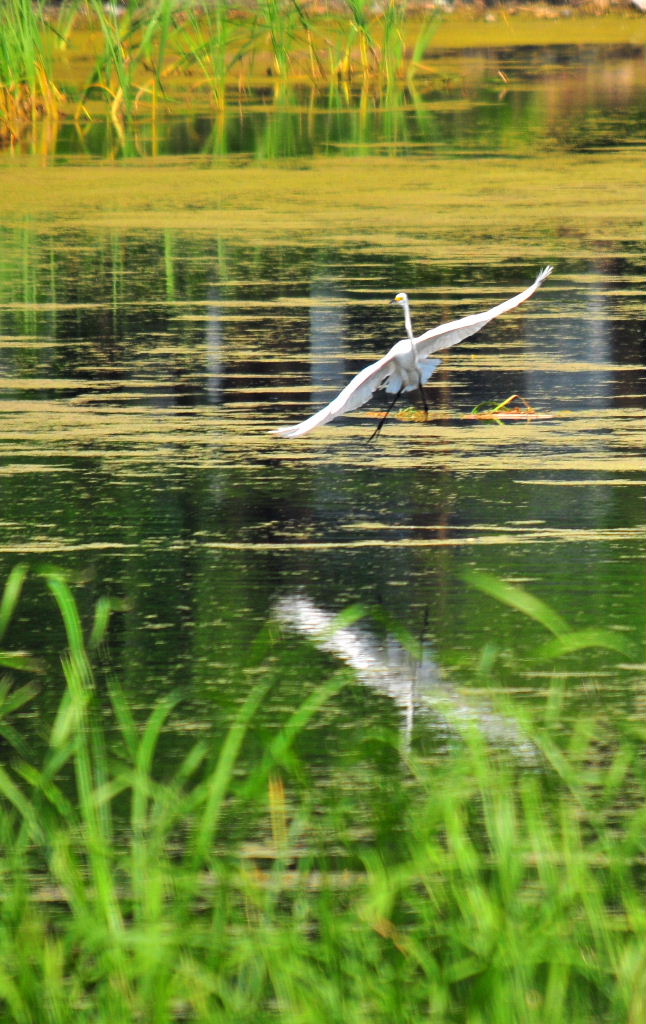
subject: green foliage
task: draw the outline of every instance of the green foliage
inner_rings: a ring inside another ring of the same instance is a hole
[[[123,13],[115,6],[104,5],[101,0],[88,0],[90,8],[96,18],[104,44],[104,49],[81,100],[81,107],[86,100],[89,92],[93,88],[102,89],[110,97],[112,118],[131,117],[141,94],[150,95],[156,101],[157,89],[163,90],[162,74],[166,66],[175,0],[159,0],[150,8],[143,8],[131,0]]]
[[[0,112],[14,138],[20,134],[20,122],[45,114],[56,118],[65,99],[56,81],[69,72],[60,61],[55,65],[56,54],[72,52],[82,39],[76,25],[88,22],[103,45],[84,87],[69,86],[77,101],[76,114],[90,117],[88,100],[106,99],[115,125],[127,122],[145,105],[155,118],[160,100],[168,108],[174,93],[168,89],[169,80],[201,74],[200,91],[206,85],[216,106],[223,107],[227,87],[243,91],[248,76],[270,74],[277,79],[279,91],[291,77],[306,75],[314,84],[340,76],[344,81],[359,73],[365,81],[388,82],[415,73],[407,63],[404,41],[408,23],[405,4],[389,1],[382,13],[363,0],[349,0],[333,18],[321,11],[314,17],[299,0],[261,0],[247,10],[232,9],[227,0],[216,0],[204,5],[178,5],[176,0],[155,0],[145,5],[133,0],[121,5],[95,0],[64,0],[54,13],[43,0],[6,0],[0,11]],[[438,20],[436,16],[419,27],[413,49],[415,63],[432,36],[428,26]],[[181,100],[186,103],[185,84]]]
[[[23,123],[30,123],[42,114],[57,118],[62,97],[53,82],[50,56],[46,40],[50,27],[45,17],[45,0],[6,0],[0,7],[0,144],[18,138]]]
[[[14,567],[6,581],[2,596],[0,599],[0,641],[3,638],[14,612],[19,599],[23,584],[28,571],[26,565],[20,564]]]
[[[225,104],[227,80],[242,60],[253,48],[262,29],[254,21],[244,26],[234,19],[226,0],[216,0],[203,9],[188,8],[184,25],[179,27],[175,39],[175,44],[181,55],[180,67],[187,70],[196,65],[211,92],[214,104],[221,109]]]
[[[596,627],[589,627],[579,630],[573,630],[563,618],[547,604],[518,585],[511,584],[485,573],[468,573],[463,576],[466,582],[541,624],[546,630],[553,634],[554,639],[546,642],[539,647],[534,656],[535,660],[553,660],[565,654],[589,648],[599,648],[615,651],[630,657],[633,653],[632,644],[616,632]]]
[[[0,771],[0,996],[8,1019],[19,1021],[239,1021],[324,1022],[461,1021],[583,1024],[593,1020],[636,1023],[643,1016],[643,908],[639,865],[643,842],[641,744],[636,728],[612,735],[602,722],[578,721],[567,736],[554,740],[553,704],[531,734],[544,762],[528,770],[490,751],[475,727],[464,732],[463,742],[429,763],[408,752],[406,793],[397,846],[382,845],[356,829],[356,799],[341,788],[331,807],[309,790],[298,770],[298,738],[348,679],[340,673],[290,712],[255,767],[241,771],[240,751],[272,684],[264,666],[274,641],[267,631],[249,656],[261,679],[248,693],[217,751],[200,739],[172,766],[165,764],[158,745],[180,707],[179,694],[167,695],[139,722],[116,682],[101,703],[91,657],[92,646],[105,636],[108,608],[104,603],[87,630],[66,577],[49,569],[42,575],[63,619],[67,641],[62,661],[65,688],[39,764],[22,751]],[[6,627],[25,574],[16,569],[0,606]],[[228,838],[227,822],[247,823],[238,834],[262,849],[252,858]],[[524,611],[546,619],[544,607],[525,602]],[[21,706],[18,698],[3,706],[5,720]],[[558,632],[562,620],[546,617]]]
[[[36,91],[38,87],[38,67],[43,63],[43,52],[42,35],[44,28],[43,9],[44,3],[40,0],[34,4],[30,0],[6,0],[0,12],[0,83],[6,88],[13,88],[23,85],[29,85]]]

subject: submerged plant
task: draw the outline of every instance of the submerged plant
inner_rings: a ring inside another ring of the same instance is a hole
[[[514,393],[503,400],[489,399],[477,404],[465,418],[492,420],[500,424],[506,420],[519,420],[550,419],[549,414],[542,414],[538,412],[520,395]],[[511,405],[514,401],[517,405]]]

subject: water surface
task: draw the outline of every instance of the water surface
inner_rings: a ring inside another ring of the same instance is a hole
[[[620,718],[634,714],[643,614],[643,488],[642,153],[636,126],[643,112],[643,62],[633,51],[554,47],[548,50],[447,54],[443,79],[392,97],[314,97],[297,92],[277,105],[260,94],[221,118],[186,118],[154,127],[142,123],[124,140],[107,124],[91,126],[83,136],[67,125],[44,157],[27,152],[2,155],[0,290],[0,559],[4,576],[17,561],[62,566],[75,574],[85,612],[106,591],[125,600],[128,610],[114,621],[108,661],[141,711],[173,687],[182,693],[183,730],[221,729],[254,680],[249,648],[268,619],[280,641],[269,652],[278,683],[261,728],[267,728],[337,666],[350,665],[357,677],[312,736],[310,757],[328,764],[361,747],[370,723],[400,729],[404,739],[442,749],[455,739],[455,716],[479,721],[491,741],[522,760],[528,755],[515,723],[492,710],[489,691],[507,690],[519,706],[544,700],[553,668],[530,658],[546,635],[540,626],[472,588],[463,574],[478,569],[521,584],[554,607],[576,629],[599,625],[631,641],[630,656],[594,649],[565,658],[566,716],[591,707]],[[374,445],[367,444],[382,399],[297,441],[279,440],[269,431],[309,415],[403,334],[398,312],[386,300],[406,288],[419,330],[493,305],[527,286],[545,263],[555,263],[555,273],[528,303],[447,354],[430,387],[430,421],[390,420]],[[43,586],[33,579],[9,642],[54,657],[62,632]],[[520,393],[543,418],[504,424],[468,419],[474,405]],[[316,638],[334,614],[356,601],[375,611],[331,643]],[[58,694],[44,687],[36,715],[45,722]],[[400,629],[421,643],[422,661],[406,656]]]

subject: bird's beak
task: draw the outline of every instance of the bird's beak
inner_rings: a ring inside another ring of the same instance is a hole
[[[394,298],[388,301],[389,306],[390,305],[392,305],[397,304],[397,300]]]

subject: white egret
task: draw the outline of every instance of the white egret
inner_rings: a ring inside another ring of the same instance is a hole
[[[383,387],[387,394],[394,395],[386,416],[401,393],[419,389],[425,409],[427,411],[423,387],[439,364],[441,360],[428,358],[431,354],[451,347],[479,331],[491,320],[516,307],[529,298],[552,272],[553,266],[547,266],[541,271],[532,285],[517,295],[484,312],[471,315],[431,329],[416,337],[413,335],[408,297],[405,292],[399,292],[392,301],[403,306],[407,337],[397,342],[384,357],[362,369],[327,406],[298,424],[273,431],[276,435],[287,438],[299,437],[342,414],[356,410],[368,401],[376,390]],[[371,437],[378,433],[384,421],[384,416]]]

